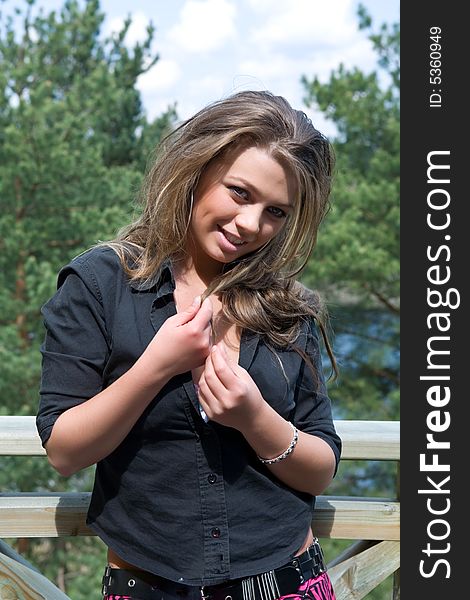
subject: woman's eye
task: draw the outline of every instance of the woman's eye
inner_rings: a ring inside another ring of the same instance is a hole
[[[246,190],[237,186],[230,186],[230,190],[234,192],[235,195],[241,198],[246,199],[248,198],[248,194]]]
[[[269,207],[269,211],[274,217],[279,218],[285,218],[287,215],[287,213],[283,210],[277,207]]]

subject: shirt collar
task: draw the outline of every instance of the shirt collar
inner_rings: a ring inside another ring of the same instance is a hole
[[[157,288],[157,296],[162,296],[166,294],[171,293],[175,290],[175,282],[170,259],[166,259],[157,271],[152,276],[145,280],[131,281],[130,285],[134,290],[143,292],[148,291],[154,288]]]
[[[130,284],[134,290],[142,292],[149,291],[156,288],[156,298],[154,302],[159,298],[173,293],[176,286],[171,261],[168,257],[162,264],[158,271],[151,277],[144,281],[135,281]],[[248,370],[253,360],[260,338],[259,334],[247,331],[243,331],[240,343],[240,350],[239,363],[244,369]],[[159,328],[155,327],[156,331]]]

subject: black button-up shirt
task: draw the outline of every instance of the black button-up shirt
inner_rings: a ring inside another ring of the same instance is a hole
[[[315,498],[308,494],[294,490],[279,480],[262,464],[239,431],[202,418],[190,371],[170,379],[150,403],[127,436],[113,452],[97,464],[87,523],[119,556],[140,568],[169,579],[192,585],[209,585],[275,568],[285,563],[302,544],[311,521]],[[95,248],[77,257],[59,272],[57,293],[41,308],[47,333],[42,347],[43,363],[37,426],[43,445],[48,439],[55,421],[62,412],[92,397],[116,380],[134,364],[165,320],[176,312],[173,293],[175,285],[170,266],[166,265],[152,282],[140,286],[129,282],[114,251],[108,248]],[[317,367],[317,378],[300,355],[292,349],[271,351],[259,336],[244,331],[241,338],[239,363],[251,374],[266,401],[300,430],[322,438],[331,446],[338,463],[342,445],[333,425],[330,403],[322,375],[317,334],[313,325],[304,328],[298,343]]]

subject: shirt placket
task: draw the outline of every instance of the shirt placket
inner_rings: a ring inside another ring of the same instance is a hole
[[[224,577],[229,579],[229,538],[224,479],[223,474],[220,443],[217,432],[212,425],[205,424],[202,428],[196,444],[196,452],[201,504],[201,512],[204,538],[203,542],[205,571],[204,578]]]

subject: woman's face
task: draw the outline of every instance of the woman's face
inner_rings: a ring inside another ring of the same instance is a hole
[[[295,189],[293,178],[286,169],[263,149],[251,147],[235,154],[231,153],[223,159],[212,164],[204,171],[195,190],[191,226],[191,253],[194,261],[201,271],[214,275],[220,272],[222,266],[258,249],[276,236],[285,225],[286,219],[293,209]]]

